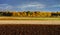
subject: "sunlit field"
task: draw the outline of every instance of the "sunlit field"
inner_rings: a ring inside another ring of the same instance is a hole
[[[60,20],[60,18],[58,17],[0,17],[0,20]]]

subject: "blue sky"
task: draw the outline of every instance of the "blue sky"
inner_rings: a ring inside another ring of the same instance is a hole
[[[60,11],[60,0],[0,0],[0,10],[4,10],[15,11]]]

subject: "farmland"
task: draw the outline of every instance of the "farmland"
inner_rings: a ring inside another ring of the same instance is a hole
[[[55,12],[52,17],[51,12],[49,16],[43,14],[40,16],[36,15],[38,16],[35,15],[31,16],[32,15],[27,16],[29,15],[26,16],[24,13],[24,16],[16,13],[13,13],[13,15],[11,14],[8,15],[7,13],[3,13],[1,14],[0,12],[0,35],[25,35],[23,34],[28,35],[55,35],[60,34],[59,32],[60,32],[59,30],[60,26],[60,18],[59,14],[55,14]]]
[[[0,12],[0,23],[3,24],[17,24],[15,23],[20,24],[58,24],[56,23],[60,24],[60,13],[58,12],[33,12],[27,11],[29,12]]]
[[[22,24],[16,25],[11,25],[7,24],[9,25],[0,25],[0,35],[60,35],[60,25],[20,25]]]
[[[60,20],[60,17],[0,17],[0,20]]]
[[[60,12],[45,12],[35,11],[33,12],[29,11],[17,12],[10,12],[8,11],[4,12],[0,11],[0,20],[60,20]]]

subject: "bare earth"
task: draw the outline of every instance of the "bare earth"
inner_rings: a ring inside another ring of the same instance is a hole
[[[0,20],[0,24],[41,24],[45,25],[43,24],[48,25],[60,25],[60,20],[41,20],[43,21],[39,20]]]

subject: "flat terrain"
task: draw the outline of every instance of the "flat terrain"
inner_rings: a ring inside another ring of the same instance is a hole
[[[0,20],[60,20],[60,17],[0,17]]]
[[[0,35],[60,35],[60,18],[28,18],[28,17],[26,18],[22,17],[24,18],[20,17],[21,18],[17,17],[13,18],[15,17],[0,17]]]
[[[58,20],[41,20],[43,21],[39,20],[0,20],[0,24],[41,24],[52,25],[60,25],[60,21]]]
[[[0,35],[60,35],[60,25],[24,25],[18,24],[20,25],[0,25]]]
[[[42,18],[36,17],[0,17],[0,24],[46,24],[51,25],[49,24],[54,25],[60,25],[60,18],[54,18],[56,17],[52,18],[46,17],[44,18],[40,17]]]

